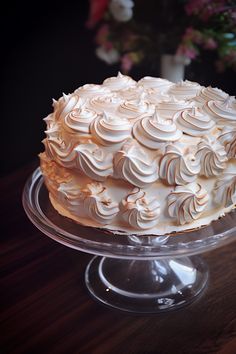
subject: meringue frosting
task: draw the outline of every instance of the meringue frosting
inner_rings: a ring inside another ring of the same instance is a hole
[[[72,219],[80,224],[103,229],[117,234],[160,235],[196,228],[206,225],[233,209],[236,201],[236,99],[218,88],[204,87],[195,82],[183,81],[176,84],[164,79],[147,76],[137,82],[128,76],[119,73],[116,77],[107,78],[102,84],[87,84],[80,87],[71,94],[65,94],[57,101],[53,99],[53,111],[45,119],[46,126],[44,143],[45,151],[40,154],[41,168],[52,204],[59,213]]]

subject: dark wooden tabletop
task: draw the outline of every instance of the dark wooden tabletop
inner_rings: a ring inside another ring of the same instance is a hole
[[[21,199],[22,188],[27,177],[35,167],[31,164],[1,179],[1,247],[0,270],[1,274],[0,301],[1,310],[0,319],[0,354],[27,353],[33,354],[86,353],[96,353],[143,354],[150,353],[161,354],[184,353],[188,354],[203,353],[236,354],[236,242],[203,255],[210,268],[210,278],[208,287],[203,296],[190,305],[177,311],[154,315],[133,315],[102,306],[90,297],[84,284],[84,270],[91,256],[66,247],[50,239],[35,228],[27,218],[22,208]]]

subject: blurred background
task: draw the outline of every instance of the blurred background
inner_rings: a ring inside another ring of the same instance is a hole
[[[22,167],[37,156],[43,149],[41,142],[44,136],[45,125],[42,119],[52,111],[52,98],[58,99],[63,93],[72,93],[77,87],[86,83],[101,83],[107,76],[116,76],[121,67],[121,63],[119,61],[109,65],[95,54],[95,50],[98,45],[98,39],[94,40],[98,29],[94,24],[88,23],[90,4],[88,0],[82,0],[61,2],[40,0],[31,2],[31,6],[25,2],[7,2],[1,20],[3,72],[2,77],[2,104],[3,108],[2,117],[3,126],[2,133],[3,139],[2,152],[1,175],[11,172],[17,168]],[[201,85],[218,87],[232,95],[236,95],[235,72],[231,67],[218,71],[213,63],[216,55],[214,51],[205,51],[202,59],[201,54],[185,68],[185,78],[189,80],[198,81]],[[140,61],[139,65],[131,65],[128,69],[123,67],[133,78],[138,79],[146,75],[160,76],[160,57],[158,52],[154,59],[154,65],[144,61]],[[145,9],[149,9],[152,14],[169,9],[158,9],[156,1],[147,0],[137,2],[137,6],[145,5]],[[163,26],[162,40],[167,34],[166,24],[168,24],[168,33],[175,30],[165,19],[158,27]],[[172,9],[172,20],[178,17],[179,8],[174,6],[176,1],[168,2]],[[135,13],[136,1],[128,0],[130,8]],[[100,4],[108,2],[97,0]],[[147,16],[144,11],[143,15]]]

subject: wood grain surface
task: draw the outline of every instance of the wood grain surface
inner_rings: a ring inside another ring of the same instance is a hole
[[[50,239],[35,228],[27,218],[22,208],[21,199],[22,189],[26,179],[36,165],[33,163],[1,179],[0,191],[1,195],[1,245],[0,270],[1,274],[0,301],[1,310],[0,319],[0,354],[24,353],[35,354],[83,353],[100,354],[107,353],[130,354],[179,354],[215,353],[222,354],[236,354],[236,242],[229,245],[210,252],[203,256],[208,263],[210,270],[210,278],[208,288],[198,300],[183,309],[157,315],[134,315],[107,308],[96,302],[90,297],[84,284],[84,270],[91,256],[68,248]]]

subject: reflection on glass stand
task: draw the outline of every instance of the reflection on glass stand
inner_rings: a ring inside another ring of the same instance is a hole
[[[96,229],[80,226],[69,219],[61,216],[55,211],[50,202],[39,167],[27,181],[23,193],[23,206],[29,218],[38,229],[51,238],[69,247],[95,255],[88,264],[85,274],[86,285],[93,297],[105,304],[122,310],[140,313],[154,313],[178,308],[193,301],[203,290],[206,286],[208,278],[208,271],[206,263],[197,255],[228,243],[235,240],[236,226],[236,212],[232,212],[224,217],[212,223],[207,227],[198,230],[171,236],[139,236],[111,235]]]

